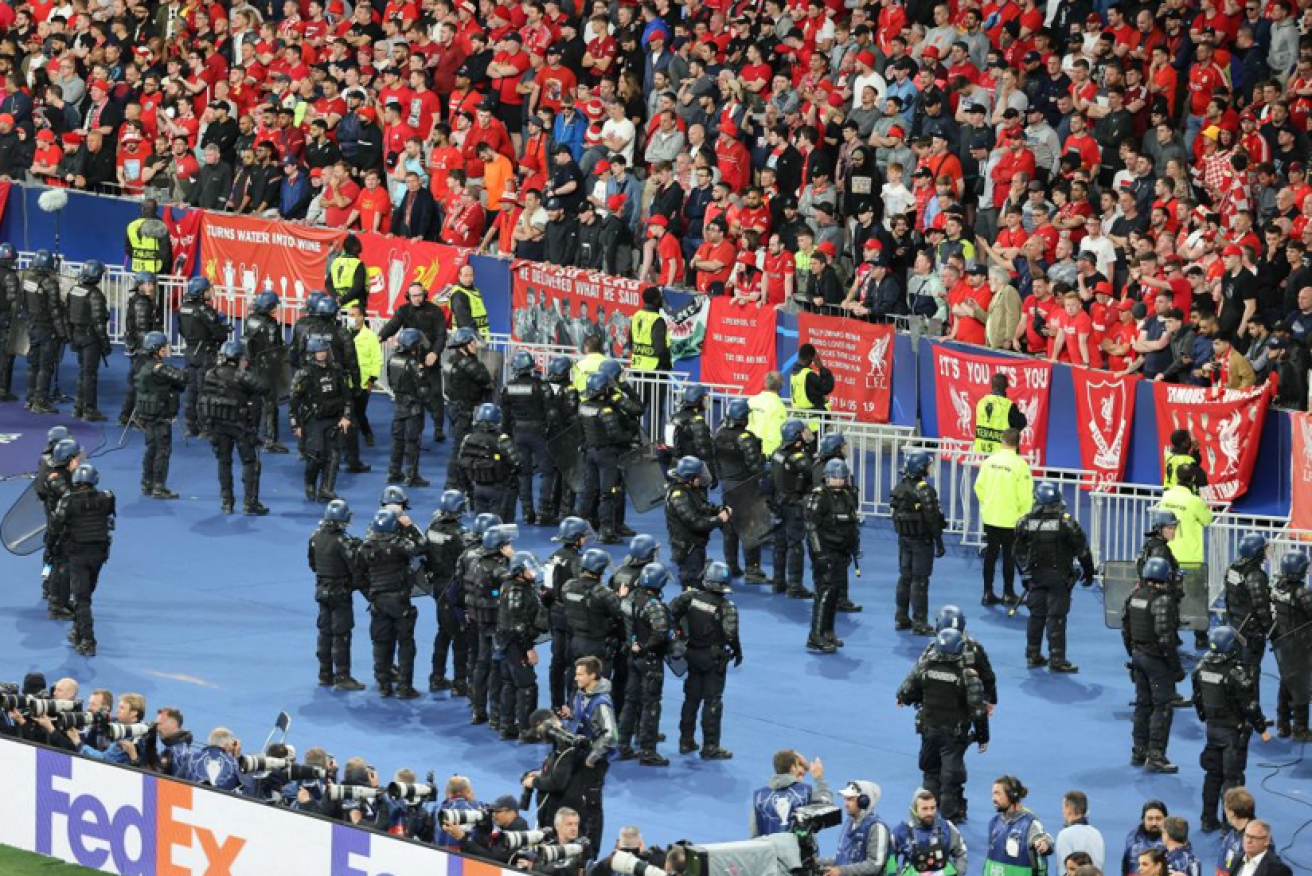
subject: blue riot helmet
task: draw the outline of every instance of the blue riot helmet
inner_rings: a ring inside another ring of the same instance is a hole
[[[1248,533],[1240,540],[1237,551],[1240,558],[1251,559],[1260,557],[1265,554],[1268,544],[1267,538],[1259,533]]]
[[[380,506],[396,505],[407,510],[410,506],[407,492],[401,486],[395,485],[388,485],[382,491],[379,502]]]
[[[0,261],[5,262],[12,262],[17,260],[18,256],[18,252],[15,246],[10,242],[0,243]]]
[[[253,313],[262,314],[267,314],[273,312],[277,307],[279,303],[279,297],[274,291],[267,289],[258,293],[253,300],[251,309]]]
[[[397,513],[384,509],[380,509],[375,513],[372,523],[372,527],[373,531],[383,533],[392,533],[396,532],[399,526],[399,519]]]
[[[98,282],[103,278],[106,269],[104,263],[96,259],[90,259],[83,264],[78,274],[78,281],[82,283],[93,282]]]
[[[515,353],[511,361],[511,370],[513,375],[517,377],[527,376],[533,373],[537,367],[532,354],[526,351],[522,350]]]
[[[78,456],[82,451],[80,444],[75,440],[71,438],[65,438],[57,443],[51,452],[51,463],[57,466],[63,466]]]
[[[328,522],[349,523],[351,519],[352,513],[348,504],[345,500],[337,499],[328,503],[323,514],[323,521]]]
[[[319,301],[328,297],[327,293],[322,290],[313,290],[307,294],[304,304],[304,311],[308,314],[313,314]]]
[[[608,358],[603,360],[598,366],[597,373],[603,374],[613,384],[618,384],[621,380],[624,373],[624,369],[621,363],[617,360]]]
[[[928,451],[919,450],[914,451],[907,455],[904,465],[904,470],[905,474],[913,477],[922,476],[928,472],[932,462],[932,456]]]
[[[397,352],[404,353],[421,348],[426,339],[423,333],[419,329],[413,328],[404,328],[398,334],[396,348]]]
[[[940,632],[946,629],[951,629],[960,632],[964,632],[966,627],[966,618],[960,608],[955,605],[949,604],[941,607],[936,616],[935,627],[936,632]]]
[[[560,522],[557,534],[552,537],[552,541],[560,542],[566,544],[573,544],[594,534],[588,521],[576,516],[570,516],[565,518]]]
[[[466,496],[459,490],[446,490],[440,495],[437,505],[437,512],[445,516],[455,517],[463,513],[467,506]]]
[[[337,315],[339,308],[338,302],[332,296],[326,295],[324,297],[316,300],[313,311],[314,315],[321,316],[334,317]]]
[[[200,300],[211,288],[211,283],[206,277],[195,277],[188,281],[184,297],[186,300],[195,301]]]
[[[307,340],[306,347],[307,352],[312,355],[322,352],[331,352],[332,346],[329,338],[321,335],[314,335]]]
[[[824,477],[827,481],[833,479],[841,480],[845,482],[850,478],[851,474],[850,469],[846,461],[840,458],[835,458],[827,461],[824,468]]]
[[[517,551],[510,560],[508,567],[508,572],[511,577],[517,577],[521,575],[526,571],[530,571],[535,575],[542,568],[536,559],[530,552],[524,551]]]
[[[729,593],[732,579],[730,569],[726,563],[718,561],[713,561],[706,566],[702,580],[702,586],[705,591],[716,593]]]
[[[1062,501],[1062,495],[1059,487],[1050,482],[1041,482],[1035,487],[1034,494],[1034,501],[1037,505],[1046,507],[1060,505]]]
[[[647,563],[653,562],[655,558],[660,545],[652,536],[645,534],[638,534],[633,537],[629,545],[629,556],[631,560]]]
[[[704,385],[698,384],[691,384],[684,389],[681,399],[681,404],[686,407],[700,407],[703,403],[710,391]]]
[[[1170,563],[1162,557],[1152,557],[1144,563],[1141,574],[1142,580],[1163,583],[1172,581],[1172,572]]]
[[[1150,519],[1151,529],[1153,533],[1160,534],[1161,530],[1167,527],[1175,527],[1179,525],[1179,520],[1177,516],[1172,510],[1159,508],[1152,511]]]
[[[474,425],[483,424],[487,424],[497,428],[501,427],[502,419],[502,413],[500,409],[496,404],[488,403],[484,403],[479,405],[474,414],[473,421]]]
[[[781,439],[784,444],[791,444],[801,440],[804,436],[806,428],[805,424],[799,419],[792,418],[785,421],[781,427]]]
[[[669,574],[663,565],[656,563],[649,563],[643,567],[637,582],[640,587],[649,590],[658,591],[662,590],[669,580]]]
[[[512,524],[498,524],[487,528],[482,537],[482,547],[486,550],[496,550],[513,543],[519,534],[518,527]]]
[[[94,487],[98,485],[100,476],[98,471],[93,465],[87,464],[81,464],[75,471],[72,478],[73,485],[88,485]]]
[[[142,345],[145,352],[150,353],[154,353],[164,348],[168,345],[168,338],[163,332],[157,331],[153,331],[146,334],[143,340]]]
[[[55,267],[55,260],[53,255],[47,250],[42,249],[37,251],[34,255],[31,265],[33,270],[42,271],[53,271]]]
[[[456,329],[451,335],[448,342],[448,346],[458,349],[473,343],[477,340],[477,334],[472,328],[466,327]]]
[[[830,456],[838,452],[842,449],[846,448],[848,442],[844,434],[840,432],[831,432],[824,435],[819,442],[819,451],[822,456]]]
[[[610,387],[610,381],[605,375],[598,371],[588,376],[585,387],[584,395],[586,398],[593,399],[601,397]]]
[[[611,562],[611,558],[607,552],[598,548],[590,548],[584,552],[581,558],[580,567],[584,571],[598,576],[602,575]]]
[[[1281,557],[1280,572],[1282,577],[1296,579],[1300,579],[1306,576],[1309,564],[1308,555],[1298,551],[1288,551]]]
[[[563,381],[568,379],[572,370],[572,362],[567,356],[559,355],[552,358],[548,365],[547,376],[550,381]]]
[[[1224,624],[1211,629],[1208,634],[1208,647],[1209,651],[1225,655],[1234,653],[1237,648],[1237,638],[1234,629]]]
[[[240,339],[231,339],[226,341],[220,346],[219,353],[220,357],[225,360],[239,360],[247,355],[246,345]]]
[[[481,513],[476,516],[471,528],[471,533],[481,540],[482,536],[490,529],[501,524],[501,519],[498,514],[488,513]]]
[[[674,479],[689,482],[700,477],[705,477],[710,475],[703,461],[694,456],[684,456],[677,463],[671,474]]]
[[[940,630],[937,634],[934,645],[935,652],[939,655],[951,658],[961,656],[964,649],[964,636],[960,630],[949,628]]]
[[[62,441],[70,437],[70,433],[67,427],[61,425],[57,425],[50,428],[47,433],[47,444],[49,448],[52,448]]]
[[[733,398],[728,403],[725,410],[725,417],[727,421],[740,424],[745,424],[749,418],[751,412],[750,405],[747,399],[741,398]]]

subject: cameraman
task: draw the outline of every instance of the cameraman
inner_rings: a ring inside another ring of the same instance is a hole
[[[426,799],[417,800],[397,799],[388,794],[379,798],[375,827],[392,835],[410,838],[422,838],[426,835],[431,837],[431,828],[427,826],[429,816],[425,808]],[[413,787],[417,781],[415,772],[408,768],[401,768],[394,773],[393,782]]]
[[[378,805],[377,799],[347,797],[338,800],[326,799],[320,813],[337,821],[356,825],[363,823],[367,825],[376,821]],[[358,788],[378,789],[378,773],[360,757],[353,757],[346,762],[343,772],[341,785],[343,789]]]
[[[588,876],[611,876],[615,873],[632,874],[636,868],[623,867],[618,871],[613,868],[612,863],[617,853],[624,853],[658,869],[662,869],[665,859],[665,852],[659,847],[646,848],[640,829],[634,826],[621,827],[615,851],[604,859],[597,861],[588,871]],[[621,861],[627,862],[621,854]]]
[[[434,822],[431,836],[424,838],[439,848],[450,850],[458,849],[461,842],[445,829],[442,823],[442,813],[452,811],[464,811],[477,810],[486,808],[475,796],[469,779],[463,776],[455,775],[448,780],[446,787],[446,798],[439,804],[430,803],[426,805]]]
[[[81,755],[111,763],[140,766],[140,755],[133,739],[125,739],[109,743],[103,747],[98,743],[107,737],[103,730],[96,728],[88,731],[81,747]],[[115,723],[126,725],[139,724],[143,722],[146,705],[145,698],[140,694],[130,693],[122,696],[118,701],[114,719]],[[98,711],[96,698],[98,690],[89,703],[89,711]],[[103,712],[108,717],[108,701]]]
[[[180,779],[229,791],[236,791],[241,783],[237,759],[241,754],[241,741],[227,728],[219,727],[210,732],[207,745],[203,747],[192,745],[175,749],[171,774]]]
[[[79,749],[89,748],[98,754],[104,752],[110,744],[104,733],[103,724],[110,721],[115,701],[111,690],[105,689],[96,689],[89,696],[86,703],[85,711],[97,717],[96,721],[81,734]]]
[[[580,814],[572,809],[563,807],[557,811],[554,822],[555,832],[554,846],[580,842]],[[547,874],[569,874],[569,876],[581,876],[588,857],[595,846],[588,845],[584,853],[571,856],[551,863],[540,861],[533,867],[532,872]]]
[[[617,874],[639,876],[683,876],[687,871],[687,854],[684,845],[673,845],[665,855],[663,865],[658,867],[629,852],[618,850],[610,857],[610,872]],[[588,875],[592,876],[598,872],[595,867]]]
[[[578,811],[583,823],[583,831],[590,841],[593,849],[599,849],[604,826],[603,797],[604,784],[610,761],[616,756],[618,748],[618,730],[613,702],[610,695],[611,683],[602,676],[602,661],[595,656],[584,656],[575,662],[576,689],[572,704],[563,715],[569,722],[567,728],[571,732],[585,737],[590,744],[580,771],[582,786]]]
[[[443,830],[455,840],[461,853],[504,864],[509,862],[512,852],[499,841],[502,831],[522,831],[528,829],[528,825],[518,813],[518,804],[514,797],[504,794],[490,805],[490,818],[485,817],[475,825],[471,826],[449,823],[442,825]]]
[[[168,775],[175,775],[174,766],[189,753],[193,747],[193,737],[190,731],[183,729],[184,716],[177,708],[165,707],[158,711],[152,733],[147,736],[144,742],[144,765],[149,769]]]
[[[282,787],[282,803],[290,809],[322,814],[325,801],[325,789],[333,783],[337,768],[335,760],[322,747],[313,747],[306,751],[304,757],[305,765],[320,768],[326,771],[326,776],[321,779],[298,781],[290,781]]]
[[[19,736],[23,739],[63,750],[76,752],[80,746],[66,732],[56,728],[53,720],[48,716],[30,717],[17,710],[10,712],[10,718],[18,728]],[[75,701],[78,693],[78,683],[70,678],[64,678],[56,682],[48,697],[40,692],[32,696],[41,699],[48,699],[70,703]]]
[[[537,792],[537,827],[546,828],[553,824],[555,813],[563,806],[577,808],[583,805],[585,783],[589,776],[583,769],[585,756],[589,747],[586,742],[564,730],[558,717],[548,709],[540,709],[530,717],[530,726],[538,737],[551,743],[552,749],[541,769],[527,772],[522,779],[522,787]]]

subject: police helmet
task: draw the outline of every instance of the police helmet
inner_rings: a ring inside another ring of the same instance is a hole
[[[484,403],[479,405],[475,412],[473,419],[473,424],[488,424],[499,428],[502,422],[502,413],[500,409],[496,404],[488,403]]]
[[[1234,629],[1226,625],[1221,625],[1211,629],[1208,634],[1208,647],[1209,651],[1221,654],[1233,654],[1237,648],[1237,638]]]
[[[1034,493],[1034,501],[1037,505],[1044,506],[1052,506],[1061,504],[1062,500],[1062,495],[1059,487],[1051,482],[1041,482],[1036,487]]]
[[[706,386],[699,384],[691,384],[684,389],[681,399],[681,404],[686,407],[701,406],[709,392]]]
[[[1156,509],[1152,512],[1151,521],[1151,528],[1155,533],[1166,527],[1178,526],[1179,520],[1175,513],[1168,509]]]
[[[1298,551],[1288,551],[1282,556],[1280,568],[1282,577],[1299,579],[1306,575],[1310,563],[1307,555]]]
[[[37,251],[34,255],[31,266],[34,270],[43,271],[50,271],[55,269],[55,260],[53,254],[48,251],[43,249]]]
[[[665,567],[658,563],[649,563],[643,567],[637,582],[639,586],[645,589],[657,591],[662,590],[669,580],[669,574]]]
[[[706,566],[702,580],[703,589],[715,593],[729,593],[732,579],[730,569],[726,563],[719,561],[713,561]]]
[[[548,364],[547,375],[549,380],[563,380],[568,379],[572,369],[572,361],[566,356],[560,355],[552,358]]]
[[[851,471],[846,461],[840,458],[835,458],[827,461],[824,468],[824,476],[826,480],[833,479],[841,479],[845,481],[849,479],[851,475]]]
[[[940,632],[946,629],[951,629],[960,632],[964,632],[966,627],[966,619],[964,614],[958,606],[952,604],[948,604],[941,607],[936,616],[935,625],[936,632]]]
[[[678,462],[672,474],[673,478],[685,481],[690,481],[707,473],[706,465],[698,458],[694,456],[684,456]]]
[[[307,341],[306,346],[307,352],[313,355],[322,352],[331,352],[332,346],[329,338],[321,335],[316,335],[310,337]]]
[[[781,439],[784,444],[792,444],[802,439],[806,428],[804,423],[798,419],[792,418],[785,421],[781,427]]]
[[[351,519],[352,513],[348,504],[345,500],[337,499],[328,503],[323,514],[323,521],[328,522],[348,523]]]
[[[467,506],[467,499],[463,492],[454,489],[444,491],[439,498],[437,504],[437,511],[442,515],[454,517],[464,512]]]
[[[611,563],[611,558],[607,552],[598,548],[590,548],[582,554],[580,564],[581,570],[600,576]]]
[[[514,525],[498,524],[489,527],[482,535],[482,547],[486,550],[496,550],[513,542],[518,536],[518,528]]]
[[[52,448],[60,442],[70,437],[70,433],[67,427],[61,425],[57,425],[50,428],[47,433],[47,444]]]
[[[1141,576],[1144,580],[1165,583],[1172,579],[1172,573],[1170,563],[1162,557],[1152,557],[1144,563]]]
[[[221,358],[227,360],[238,360],[246,356],[247,351],[244,342],[238,339],[231,339],[224,342],[220,347],[219,353]]]
[[[501,519],[499,515],[485,512],[477,515],[471,528],[471,533],[480,539],[490,529],[501,524]]]
[[[80,444],[75,440],[71,438],[65,438],[57,443],[51,452],[51,460],[53,464],[61,466],[66,464],[70,461],[78,456],[82,451]]]
[[[448,345],[453,348],[460,348],[468,345],[476,341],[477,335],[473,329],[466,327],[462,327],[457,329],[449,338]]]
[[[517,577],[521,575],[526,571],[532,571],[535,575],[541,567],[536,558],[529,551],[517,551],[510,560],[508,568],[509,574],[513,577]]]
[[[840,432],[830,432],[821,438],[819,444],[819,450],[822,455],[829,456],[835,454],[841,449],[847,447],[847,440],[844,434]]]
[[[104,263],[96,259],[90,259],[83,264],[78,274],[78,281],[83,283],[90,282],[98,282],[103,278],[105,271],[105,267]]]
[[[751,411],[749,403],[747,399],[739,398],[734,398],[727,404],[725,415],[727,420],[736,423],[746,423],[750,416]]]
[[[153,331],[146,334],[143,340],[143,349],[148,353],[153,353],[162,349],[168,345],[168,338],[163,332],[157,331]]]
[[[906,458],[904,465],[904,473],[911,476],[917,476],[924,475],[929,469],[932,462],[932,457],[930,453],[926,451],[921,450],[911,452]]]
[[[515,353],[511,361],[511,370],[514,376],[520,377],[532,374],[536,370],[536,366],[533,355],[526,351],[522,350]]]
[[[327,293],[321,290],[314,290],[309,292],[304,303],[304,312],[308,314],[313,314],[318,301],[327,297]]]
[[[18,259],[18,253],[16,247],[10,242],[0,243],[0,261],[12,262]]]
[[[614,383],[619,383],[624,373],[624,369],[621,363],[614,359],[605,359],[598,365],[598,372],[606,376],[608,380]]]
[[[610,381],[606,376],[598,371],[588,376],[585,387],[584,395],[589,399],[597,398],[604,394],[610,387]]]
[[[279,297],[274,291],[267,289],[258,293],[253,300],[251,309],[254,313],[263,314],[271,313],[279,305]]]
[[[87,464],[81,464],[75,471],[72,478],[72,484],[79,485],[85,484],[93,487],[98,485],[100,476],[98,471],[93,465]]]
[[[312,311],[314,315],[333,317],[338,313],[339,307],[338,302],[332,297],[328,295],[324,295],[323,297],[316,300]]]
[[[588,521],[576,516],[568,516],[560,522],[557,534],[551,538],[555,541],[567,544],[572,544],[593,534]]]
[[[1263,556],[1267,548],[1268,542],[1266,537],[1259,533],[1248,533],[1240,540],[1237,551],[1239,556],[1244,559],[1251,559]]]
[[[200,300],[211,288],[211,283],[206,277],[195,277],[188,281],[184,297],[187,300]]]
[[[934,645],[935,652],[939,655],[947,657],[959,657],[964,649],[964,637],[961,631],[953,628],[944,628],[937,633]]]
[[[382,491],[379,502],[380,506],[396,505],[405,508],[409,508],[409,501],[407,492],[401,486],[395,485],[388,485]]]
[[[632,538],[629,545],[629,555],[631,559],[648,563],[654,560],[660,545],[652,536],[639,533]]]
[[[419,347],[423,344],[425,337],[420,329],[412,328],[405,328],[400,331],[397,337],[397,343],[396,347],[397,351],[403,353],[408,352]]]
[[[388,533],[392,533],[397,531],[399,524],[399,519],[397,513],[384,509],[380,509],[375,513],[372,523],[372,528],[374,532]]]

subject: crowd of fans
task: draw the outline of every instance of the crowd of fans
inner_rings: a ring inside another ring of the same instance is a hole
[[[860,5],[831,0],[593,2],[464,0],[211,3],[81,0],[1,9],[0,175],[86,189],[147,193],[171,202],[473,247],[496,254],[591,268],[771,306],[799,307],[869,320],[908,320],[915,331],[1154,379],[1238,388],[1274,378],[1282,407],[1305,408],[1312,318],[1312,191],[1304,164],[1312,106],[1312,4],[1287,0],[1167,0],[1161,4],[897,0]]]

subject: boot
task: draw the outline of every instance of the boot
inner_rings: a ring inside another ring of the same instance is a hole
[[[621,521],[615,528],[615,533],[624,538],[632,538],[638,533]]]
[[[811,599],[814,595],[813,591],[806,588],[801,582],[788,585],[786,592],[787,597],[791,599]]]
[[[1200,820],[1200,828],[1203,833],[1212,833],[1222,829],[1222,823],[1213,815],[1203,815]]]
[[[758,585],[768,583],[769,580],[760,566],[749,566],[746,569],[744,575],[744,583]]]
[[[646,749],[638,752],[638,760],[640,765],[650,767],[665,767],[669,765],[669,760],[653,749]]]
[[[448,680],[440,676],[430,676],[429,683],[429,693],[436,693],[451,689],[453,685]]]
[[[1291,738],[1295,742],[1305,743],[1312,740],[1312,730],[1309,730],[1309,705],[1295,706]]]
[[[1075,674],[1079,672],[1079,667],[1063,658],[1054,658],[1049,662],[1048,669],[1050,673],[1069,674]]]
[[[451,692],[453,697],[464,698],[468,697],[469,693],[467,683],[461,680],[457,680],[452,683]]]
[[[700,755],[703,760],[728,760],[733,758],[733,752],[720,746],[707,746],[701,750]]]
[[[228,515],[234,514],[234,499],[231,495],[226,495],[221,498],[221,513]]]
[[[680,754],[687,754],[698,750],[698,746],[694,738],[684,738],[679,741],[678,749]]]
[[[1032,668],[1038,668],[1048,665],[1048,659],[1039,653],[1027,654],[1026,661],[1027,667]]]
[[[405,481],[405,477],[398,469],[389,469],[386,476],[386,483],[390,485],[402,485]]]
[[[1276,734],[1278,738],[1289,738],[1292,732],[1290,715],[1278,715],[1276,722]]]
[[[622,540],[615,530],[611,529],[603,529],[600,534],[598,540],[600,544],[611,545],[620,544]]]
[[[258,499],[247,499],[244,505],[244,514],[247,516],[264,516],[270,513],[268,508],[259,502]]]
[[[473,725],[481,725],[489,723],[488,715],[484,712],[478,712],[476,711],[471,713],[470,724]]]
[[[346,467],[346,472],[354,474],[371,472],[372,466],[357,459],[349,462]]]
[[[178,494],[170,490],[166,485],[160,484],[156,484],[151,493],[151,498],[159,500],[175,500],[179,498]]]
[[[269,453],[284,454],[289,453],[289,449],[284,445],[276,441],[268,441],[263,446],[264,451]]]
[[[333,685],[335,690],[345,692],[351,692],[360,691],[365,689],[365,685],[356,680],[348,674],[343,674],[337,676],[334,680]]]
[[[627,743],[621,743],[619,747],[617,759],[623,761],[634,760],[637,756],[637,751],[633,749],[631,744]]]
[[[500,727],[499,732],[499,738],[503,741],[517,741],[520,733],[518,726],[513,724],[507,724]]]
[[[333,684],[334,676],[331,664],[325,664],[321,663],[319,669],[318,680],[319,686],[329,686]]]
[[[1002,602],[994,592],[990,589],[986,589],[981,600],[981,605],[987,607],[997,606]]]
[[[54,620],[72,620],[74,616],[72,611],[65,606],[62,606],[51,603],[48,608],[48,618]]]
[[[327,503],[338,499],[340,497],[334,492],[337,475],[337,467],[335,459],[325,466],[317,496],[317,500],[321,503]]]
[[[1168,760],[1164,751],[1151,750],[1147,752],[1145,767],[1149,772],[1165,774],[1177,774],[1180,768]]]
[[[921,620],[912,620],[911,630],[914,635],[931,637],[935,635],[935,631],[931,625]]]
[[[106,421],[108,418],[105,414],[95,409],[91,409],[84,412],[83,419],[88,423],[102,422]]]
[[[76,645],[75,650],[79,655],[86,657],[92,657],[96,656],[96,642],[92,639],[83,639]]]
[[[851,613],[858,613],[863,611],[863,606],[855,603],[848,598],[844,598],[838,602],[836,609],[838,612]]]
[[[416,471],[405,478],[404,485],[410,487],[428,487],[432,483],[427,479],[422,477]]]
[[[1144,748],[1137,746],[1133,746],[1130,762],[1131,766],[1136,767],[1143,767],[1147,759],[1147,753]]]
[[[396,695],[399,700],[412,700],[420,697],[420,692],[409,684],[402,684],[397,688]]]
[[[380,697],[389,698],[393,696],[394,690],[392,681],[390,679],[378,682],[378,690]]]

